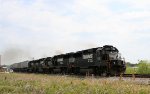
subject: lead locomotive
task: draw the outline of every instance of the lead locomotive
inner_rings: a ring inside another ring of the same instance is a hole
[[[52,57],[42,58],[37,60],[20,62],[21,63],[16,63],[10,66],[16,72],[29,72],[38,73],[36,72],[43,73],[54,73],[73,74],[78,74],[89,73],[97,75],[117,75],[125,72],[126,67],[125,65],[125,61],[122,59],[120,54],[117,48],[110,45],[104,45],[106,46],[94,48],[80,51],[74,53],[70,53],[58,55],[56,55]]]

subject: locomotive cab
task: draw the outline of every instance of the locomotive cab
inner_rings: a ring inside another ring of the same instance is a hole
[[[101,64],[99,65],[104,67],[106,71],[104,71],[108,74],[114,75],[117,74],[115,75],[119,74],[124,73],[126,68],[125,65],[125,61],[121,58],[121,54],[119,52],[117,48],[110,45],[104,45],[106,46],[102,46],[104,47],[97,50],[97,59]]]

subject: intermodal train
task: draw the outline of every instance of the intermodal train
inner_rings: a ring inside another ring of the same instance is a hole
[[[57,74],[55,73],[64,74],[83,74],[88,73],[98,75],[116,75],[124,73],[126,69],[126,65],[125,61],[121,56],[117,48],[111,45],[105,45],[102,47],[98,47],[84,50],[80,51],[63,54],[52,56],[54,57],[48,57],[35,60],[21,62],[12,64],[10,67],[15,72],[21,72],[38,73],[44,73]]]

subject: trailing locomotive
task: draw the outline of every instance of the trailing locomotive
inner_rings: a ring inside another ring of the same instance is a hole
[[[17,72],[31,72],[36,73],[34,72],[43,73],[54,73],[73,74],[89,73],[97,75],[112,75],[124,73],[126,68],[125,61],[122,59],[120,54],[117,48],[110,45],[106,45],[102,47],[93,48],[85,50],[74,52],[76,53],[70,53],[58,55],[52,56],[54,57],[49,57],[31,61],[26,62],[16,63],[12,65],[11,66],[12,69]]]

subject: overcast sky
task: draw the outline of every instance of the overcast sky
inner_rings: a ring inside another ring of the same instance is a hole
[[[136,63],[140,60],[149,60],[150,58],[150,0],[0,0],[0,53],[2,56],[2,64],[10,64],[21,61],[29,59],[29,60],[38,58],[43,57],[52,56],[56,54],[71,52],[75,52],[76,51],[94,47],[100,47],[107,44],[112,45],[118,48],[123,57],[129,62]]]

